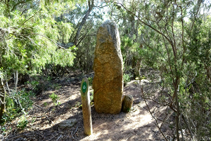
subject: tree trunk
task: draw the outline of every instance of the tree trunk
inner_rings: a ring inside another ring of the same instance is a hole
[[[207,67],[207,65],[205,68],[207,72],[207,77],[211,84],[211,67]]]
[[[177,141],[181,140],[179,138],[179,120],[180,112],[178,98],[178,91],[177,93],[179,82],[179,78],[180,77],[176,76],[176,80],[174,84],[174,91],[176,106],[177,111],[176,114],[176,127]]]
[[[89,8],[86,13],[82,20],[82,21],[79,25],[75,38],[74,44],[76,45],[74,46],[78,46],[78,43],[80,43],[80,41],[78,41],[80,33],[82,29],[82,28],[86,22],[86,20],[88,17],[94,6],[94,0],[89,0],[88,2]]]
[[[141,59],[137,59],[136,61],[135,72],[136,77],[140,77],[140,69]]]
[[[0,78],[0,93],[1,101],[0,99],[1,103],[0,116],[0,123],[4,122],[2,120],[3,113],[6,111],[6,105],[5,101],[6,93],[3,83],[3,82]]]

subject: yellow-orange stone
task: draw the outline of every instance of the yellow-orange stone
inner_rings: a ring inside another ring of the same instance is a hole
[[[116,114],[120,112],[121,110],[121,105],[122,105],[121,101],[123,90],[123,65],[122,56],[120,48],[120,40],[118,28],[117,28],[116,24],[110,21],[105,21],[99,28],[97,34],[97,41],[95,50],[94,67],[94,71],[95,73],[93,81],[94,97],[94,102],[95,110],[99,113],[105,113]]]

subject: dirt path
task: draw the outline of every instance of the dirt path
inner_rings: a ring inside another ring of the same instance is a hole
[[[158,130],[154,124],[155,121],[152,118],[150,114],[146,109],[146,106],[140,95],[140,89],[137,84],[130,84],[130,85],[124,88],[124,94],[128,94],[133,95],[134,99],[134,103],[132,111],[126,114],[121,112],[120,114],[116,115],[97,114],[93,109],[92,115],[93,119],[93,130],[94,132],[92,136],[82,138],[80,139],[84,141],[95,140],[112,140],[110,141],[116,140],[120,141],[129,140],[135,140],[133,141],[141,140],[145,141],[152,140],[161,140],[162,138],[158,132]]]
[[[68,141],[75,140],[88,141],[101,140],[122,141],[126,140],[143,141],[147,141],[164,140],[158,129],[155,124],[156,122],[148,111],[148,105],[151,110],[156,109],[163,118],[163,113],[166,109],[162,107],[157,107],[153,101],[148,101],[147,105],[142,98],[141,87],[139,81],[133,81],[129,84],[124,87],[124,95],[129,94],[133,96],[134,100],[133,108],[128,114],[122,113],[115,115],[104,114],[100,114],[96,113],[93,106],[92,107],[93,134],[89,136],[84,135],[83,126],[81,103],[80,94],[80,79],[82,78],[75,79],[71,77],[61,79],[52,81],[51,82],[51,86],[49,86],[49,90],[44,91],[34,99],[35,103],[34,103],[33,108],[29,113],[27,117],[29,123],[25,129],[19,131],[16,127],[18,118],[7,125],[11,129],[6,135],[5,140],[9,140],[20,141],[24,140],[39,141]],[[77,119],[77,122],[74,126],[63,129],[60,128],[59,124],[64,121],[69,119]],[[58,102],[61,104],[57,107],[48,96],[53,93],[57,94],[59,98]],[[143,92],[153,92],[149,90],[151,90],[153,86],[147,85],[149,86],[144,86]],[[164,125],[162,129],[165,135],[170,134],[170,130],[166,127]],[[159,93],[159,88],[153,89],[155,91],[152,93]],[[57,87],[56,86],[52,91],[52,87],[55,83]]]

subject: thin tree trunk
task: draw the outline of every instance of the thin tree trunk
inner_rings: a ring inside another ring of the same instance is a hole
[[[80,33],[82,29],[82,28],[86,22],[87,19],[94,6],[94,0],[89,0],[88,2],[89,8],[86,13],[82,20],[82,21],[79,26],[75,37],[75,41],[74,42],[77,47],[79,41],[78,41]]]
[[[0,78],[0,91],[1,103],[0,116],[0,123],[4,122],[2,120],[3,113],[6,111],[6,105],[5,101],[6,93],[3,82]]]
[[[135,72],[136,77],[140,77],[140,69],[141,59],[138,58],[136,61]]]
[[[210,72],[211,68],[206,66],[205,67],[205,68],[207,72],[207,77],[211,84],[211,70]]]
[[[178,96],[178,91],[177,93],[178,87],[179,78],[177,75],[176,78],[174,85],[174,91],[176,106],[177,111],[176,114],[177,112],[176,119],[176,127],[177,141],[181,140],[179,138],[179,117],[180,113],[179,109],[180,111],[179,107]]]
[[[15,78],[14,76],[15,80],[15,92],[17,92],[18,79],[18,71],[15,72]]]

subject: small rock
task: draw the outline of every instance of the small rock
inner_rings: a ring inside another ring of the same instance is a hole
[[[59,122],[59,126],[62,130],[63,129],[67,127],[71,127],[74,126],[77,121],[76,119],[69,119],[64,121],[60,123]]]
[[[133,101],[133,104],[138,104],[142,101],[138,99],[137,99]]]
[[[146,79],[142,79],[141,81],[141,85],[146,85],[144,84],[150,83],[150,81]]]
[[[133,104],[133,97],[130,95],[125,95],[122,102],[122,111],[126,113],[130,111]]]
[[[3,140],[4,138],[4,137],[1,133],[0,135],[0,140]]]
[[[128,86],[129,86],[133,84],[139,84],[139,80],[133,80],[129,82],[125,85]]]

